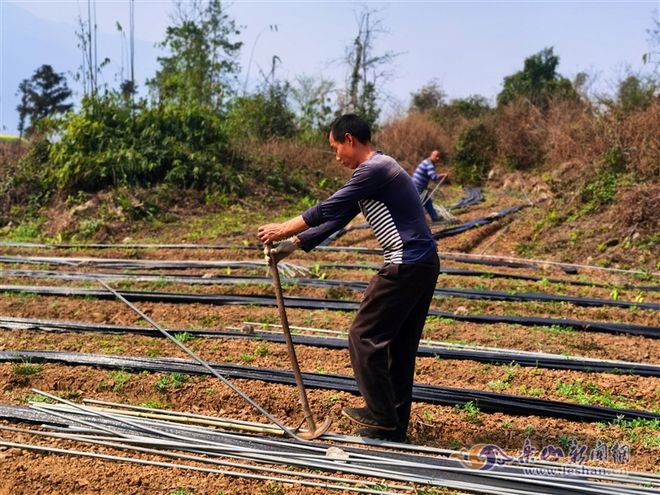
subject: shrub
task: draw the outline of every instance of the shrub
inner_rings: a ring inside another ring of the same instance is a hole
[[[544,118],[540,110],[529,102],[523,99],[519,99],[499,109],[497,117],[497,138],[500,158],[507,167],[516,170],[525,170],[541,164],[544,158],[543,149],[547,135]]]
[[[239,189],[240,183],[227,163],[229,158],[228,142],[219,116],[202,107],[168,105],[148,108],[142,103],[133,115],[118,95],[110,94],[96,100],[83,99],[81,111],[64,119],[59,126],[60,140],[50,147],[50,174],[64,192],[84,191],[95,192],[110,186],[127,185],[151,186],[164,182],[183,188],[219,187],[231,191]]]
[[[477,122],[477,123],[467,126],[460,135],[456,144],[454,159],[454,177],[457,182],[465,184],[481,184],[485,178],[489,170],[496,155],[497,145],[495,137],[491,129],[484,122]]]
[[[378,146],[386,153],[396,158],[403,167],[412,172],[418,163],[429,155],[432,150],[439,149],[445,157],[451,149],[451,139],[444,129],[427,115],[417,113],[413,113],[405,117],[387,122],[376,135],[374,139]]]
[[[288,85],[273,85],[266,92],[236,98],[232,103],[226,119],[226,129],[233,141],[241,141],[247,138],[269,139],[276,137],[291,137],[296,133],[295,116],[287,105]]]
[[[617,173],[608,169],[602,169],[593,180],[588,183],[582,191],[581,198],[585,206],[583,211],[588,213],[596,211],[602,206],[610,203],[613,201],[617,191],[618,177]]]
[[[602,154],[607,145],[602,138],[601,126],[598,125],[598,120],[589,105],[580,102],[557,99],[552,101],[546,113],[546,124],[545,141],[543,145],[543,153],[546,163],[554,167],[569,162],[582,164],[597,161]]]

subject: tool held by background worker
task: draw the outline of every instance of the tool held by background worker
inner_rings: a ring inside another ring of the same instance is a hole
[[[426,189],[421,193],[420,198],[423,205],[430,201],[435,193],[446,178],[448,176],[444,173],[441,178],[429,195],[428,191]],[[435,209],[444,220],[449,223],[457,223],[458,219],[453,215],[443,206],[438,204],[439,205],[433,205]]]
[[[308,403],[307,395],[295,351],[289,327],[283,296],[277,261],[272,253],[273,243],[267,243],[265,251],[267,256],[274,287],[279,314],[285,340],[287,345],[287,349],[298,389],[307,427],[307,431],[296,430],[296,434],[305,439],[315,439],[327,432],[331,425],[331,418],[328,418],[321,424],[316,423]]]

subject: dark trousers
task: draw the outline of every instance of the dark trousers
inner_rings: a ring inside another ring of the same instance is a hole
[[[352,365],[359,390],[372,414],[384,424],[396,424],[403,432],[409,424],[416,354],[439,272],[438,256],[434,253],[422,263],[408,264],[388,264],[382,267],[367,287],[364,298],[349,332],[349,349]]]
[[[440,220],[441,219],[434,207],[431,199],[428,199],[424,204],[423,206],[430,216],[432,221],[435,222]]]

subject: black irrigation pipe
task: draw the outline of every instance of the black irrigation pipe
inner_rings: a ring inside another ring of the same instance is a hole
[[[519,364],[520,366],[579,371],[584,372],[599,372],[634,375],[648,377],[660,377],[660,365],[599,360],[580,357],[541,355],[530,353],[520,353],[513,350],[503,350],[455,349],[440,346],[420,345],[417,356],[459,360],[469,360],[499,365]],[[123,334],[127,333],[159,338],[163,335],[153,328],[115,325],[14,318],[0,316],[0,328],[11,330],[31,330],[48,331]],[[192,329],[166,329],[171,333],[188,333],[196,337],[227,339],[252,339],[282,344],[286,342],[280,333],[252,331],[250,333],[232,330]],[[346,349],[348,346],[346,338],[293,335],[294,344],[331,349]]]
[[[221,245],[199,244],[48,244],[0,242],[0,247],[19,247],[53,249],[59,248],[64,249],[154,249],[190,249],[231,250],[239,251],[244,250],[262,250],[263,246],[251,245]],[[487,266],[499,266],[513,268],[520,268],[536,270],[540,268],[539,264],[549,263],[559,268],[567,274],[577,274],[580,267],[610,271],[614,271],[632,274],[650,275],[641,271],[629,270],[609,269],[601,267],[585,265],[564,264],[553,262],[546,262],[542,260],[531,260],[527,263],[523,258],[515,260],[476,258],[448,252],[439,252],[440,259]],[[383,251],[379,248],[372,248],[348,246],[318,246],[315,250],[331,252],[350,252],[368,255],[382,255]],[[32,257],[14,256],[0,256],[0,263],[37,263]],[[658,277],[659,272],[654,272],[649,274]],[[55,261],[43,261],[39,264],[44,264]],[[178,262],[183,265],[185,261]],[[68,258],[60,258],[64,261]],[[198,263],[195,267],[201,267]],[[68,264],[62,262],[58,264]],[[487,256],[491,258],[497,257]]]
[[[466,196],[462,198],[457,202],[453,204],[446,207],[449,210],[459,209],[475,204],[480,203],[485,201],[481,188],[470,186],[465,186],[464,189]]]
[[[18,270],[0,270],[0,276],[4,277],[73,280],[93,281],[100,278],[105,279],[150,282],[165,282],[198,285],[239,285],[249,283],[254,284],[259,283],[270,284],[270,277],[242,275],[232,275],[212,277],[165,276],[143,275],[130,275],[111,273],[70,272]],[[516,302],[566,302],[577,306],[594,307],[602,307],[635,308],[653,310],[660,310],[660,303],[624,301],[537,293],[513,293],[485,290],[436,288],[433,294],[437,297],[450,297],[481,300],[490,300]],[[286,279],[297,285],[324,288],[341,288],[357,291],[364,291],[367,286],[367,282],[309,278]]]
[[[560,326],[585,331],[594,331],[610,333],[623,333],[656,338],[660,338],[660,327],[618,323],[584,321],[568,319],[503,315],[481,315],[459,314],[434,310],[429,310],[428,315],[441,317],[454,320],[478,323],[506,323],[527,326]],[[140,301],[170,303],[229,305],[242,305],[275,306],[275,298],[271,296],[257,295],[250,296],[226,294],[221,295],[172,293],[144,291],[120,291],[121,295],[131,302]],[[57,287],[0,285],[0,292],[60,296],[89,297],[106,300],[114,300],[113,296],[106,291],[91,289],[80,289]],[[287,307],[292,308],[337,310],[346,311],[358,310],[358,302],[337,300],[288,296],[284,298]]]
[[[500,412],[513,415],[533,415],[580,421],[613,421],[618,419],[629,420],[639,419],[660,420],[660,414],[645,411],[576,404],[544,399],[488,392],[478,390],[420,384],[413,386],[413,400],[437,405],[452,406],[465,404],[471,401],[481,410],[487,412]],[[132,357],[52,351],[0,351],[0,362],[56,363],[60,364],[89,366],[136,371],[167,372],[178,372],[197,375],[210,373],[190,359]],[[285,370],[214,363],[210,363],[213,368],[228,378],[254,380],[291,385],[296,385],[293,373]],[[357,386],[353,378],[345,375],[333,375],[317,373],[303,373],[305,387],[329,390],[335,390],[358,394]]]
[[[121,268],[131,268],[141,263],[155,266],[159,260],[104,259],[96,258],[87,258],[82,263],[79,258],[33,257],[25,256],[5,255],[0,257],[0,263],[15,263],[49,264],[72,265],[81,264],[99,266],[114,266],[123,261]],[[134,244],[127,245],[115,244],[61,244],[57,245],[39,244],[30,244],[23,247],[82,249],[107,249],[111,248],[124,249],[162,249],[177,248],[231,250],[263,250],[257,246],[198,245]],[[538,264],[515,261],[480,259],[475,259],[447,253],[439,253],[440,258],[461,263],[489,266],[499,266],[518,269],[529,269],[536,270],[540,268]],[[331,252],[351,252],[366,255],[382,255],[383,251],[379,248],[374,248],[343,246],[318,246],[315,250]],[[172,261],[161,261],[161,268],[213,268],[218,266],[212,262],[194,261],[181,261],[176,262]],[[573,274],[577,271],[572,267],[560,265],[560,267],[564,272]],[[19,247],[17,243],[3,243]]]
[[[640,286],[629,284],[609,284],[550,277],[545,277],[497,272],[465,269],[448,267],[450,268],[440,268],[440,275],[461,276],[467,276],[487,278],[498,278],[536,282],[544,282],[556,284],[563,284],[577,286],[611,289],[619,287],[628,290],[637,290],[645,292],[653,292],[660,291],[660,285],[644,286]],[[382,265],[372,264],[356,264],[334,263],[318,263],[319,269],[369,270],[375,271],[381,268]]]
[[[207,262],[203,261],[141,260],[91,258],[87,259],[79,258],[0,256],[0,263],[15,264],[41,264],[61,266],[88,266],[125,269],[159,269],[163,270],[196,268],[201,269],[213,269],[228,268],[233,269],[250,268],[254,269],[263,268],[264,264],[260,262],[238,261],[222,261],[220,266],[216,261]],[[440,269],[440,274],[463,276],[478,276],[488,278],[503,278],[516,280],[537,281],[546,281],[551,283],[608,288],[620,287],[627,290],[652,291],[660,291],[660,286],[639,286],[628,284],[619,285],[615,284],[603,284],[592,282],[538,276],[470,270],[449,267]],[[318,263],[319,268],[370,270],[378,270],[382,265],[377,265],[330,263]],[[471,262],[471,260],[457,260],[461,262]],[[200,276],[185,274],[188,277]]]
[[[472,229],[487,225],[508,215],[519,211],[530,206],[528,203],[521,205],[505,209],[491,215],[466,222],[460,225],[437,232],[433,233],[433,238],[437,240],[439,239],[457,235]]]

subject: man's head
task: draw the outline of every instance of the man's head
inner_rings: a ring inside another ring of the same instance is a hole
[[[330,124],[329,143],[336,155],[336,159],[348,168],[353,169],[368,158],[368,156],[373,150],[371,143],[371,131],[369,125],[362,119],[354,114],[346,114],[339,117]]]
[[[439,163],[441,160],[441,154],[439,150],[433,150],[431,153],[430,157],[431,161],[435,164]]]

